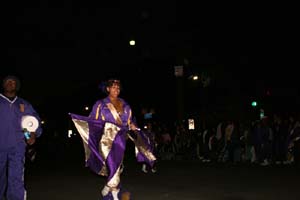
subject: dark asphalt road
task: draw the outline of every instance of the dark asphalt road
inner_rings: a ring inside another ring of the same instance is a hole
[[[159,161],[158,166],[158,173],[154,174],[145,174],[140,170],[140,166],[133,158],[125,159],[125,168],[121,178],[124,187],[132,193],[133,200],[159,200],[163,199],[170,200],[286,200],[300,200],[300,169],[292,166],[273,166],[265,167],[246,165],[246,164],[237,166],[225,164],[205,164],[198,161]],[[34,163],[28,163],[25,179],[27,184],[28,200],[101,200],[100,193],[104,183],[104,178],[94,174],[84,167],[83,155],[77,151],[59,156],[48,156],[44,155],[37,158]]]

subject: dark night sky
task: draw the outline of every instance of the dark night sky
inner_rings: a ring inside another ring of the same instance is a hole
[[[98,83],[107,77],[120,77],[126,86],[125,95],[131,99],[142,97],[141,101],[154,96],[164,98],[169,95],[162,86],[166,88],[172,87],[173,70],[174,65],[185,65],[188,72],[201,72],[205,71],[212,74],[216,82],[223,87],[236,87],[249,89],[254,86],[259,90],[265,87],[293,87],[298,77],[295,72],[298,60],[295,64],[297,53],[293,50],[295,31],[294,16],[293,12],[288,12],[283,6],[269,5],[251,5],[241,4],[211,5],[170,0],[158,1],[117,1],[111,2],[97,1],[92,2],[63,0],[57,1],[43,0],[45,1],[22,1],[16,4],[10,2],[5,6],[2,42],[3,55],[1,71],[1,77],[9,73],[14,73],[22,79],[22,95],[40,105],[49,104],[50,100],[56,105],[61,102],[79,99],[90,93],[91,102],[96,99]],[[133,48],[127,44],[130,39],[135,39],[137,43]],[[146,92],[136,89],[136,86],[145,87]]]

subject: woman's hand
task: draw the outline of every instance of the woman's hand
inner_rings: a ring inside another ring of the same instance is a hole
[[[134,123],[131,123],[129,127],[130,130],[135,131],[138,129]]]

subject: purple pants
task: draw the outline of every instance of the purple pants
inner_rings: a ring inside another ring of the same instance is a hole
[[[24,175],[25,153],[25,147],[22,145],[18,146],[20,147],[11,148],[7,150],[3,151],[4,150],[0,150],[0,198],[1,200],[5,197],[9,200],[26,200],[26,192],[24,186]]]

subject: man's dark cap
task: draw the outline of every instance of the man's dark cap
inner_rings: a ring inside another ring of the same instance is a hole
[[[15,80],[16,82],[16,87],[18,92],[19,90],[21,85],[20,81],[18,77],[11,75],[6,76],[3,80],[2,84],[4,87],[4,84],[7,80],[12,79],[10,80]]]

